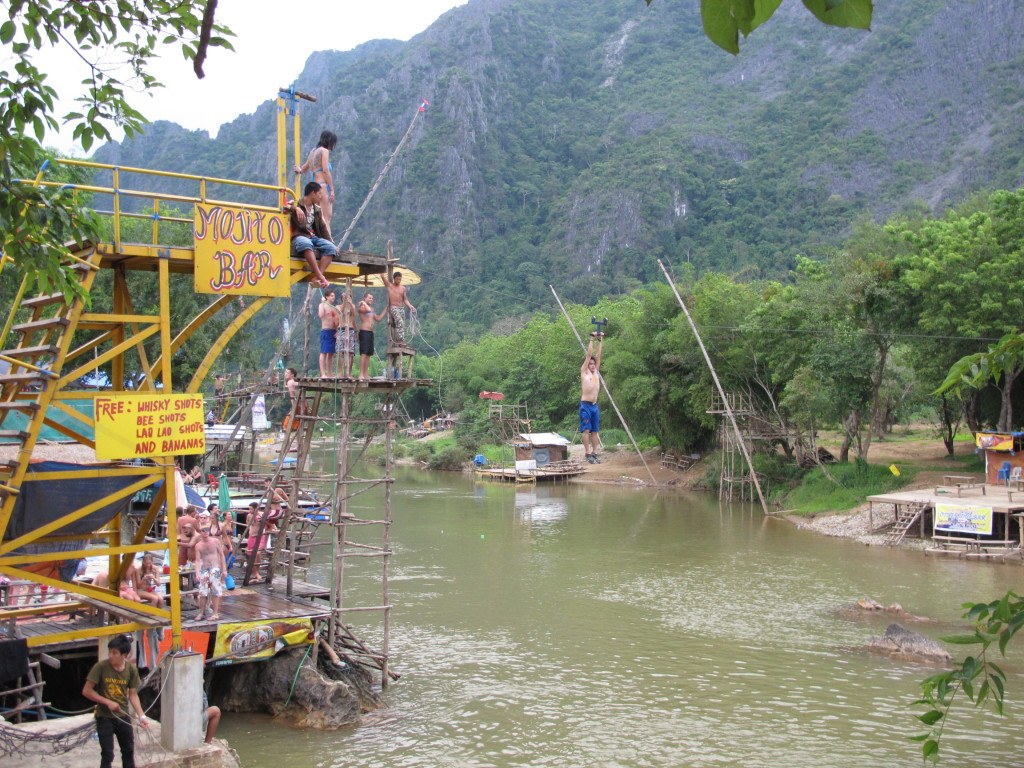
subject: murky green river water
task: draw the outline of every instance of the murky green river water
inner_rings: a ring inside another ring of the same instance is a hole
[[[221,733],[239,753],[246,768],[297,766],[781,766],[920,766],[918,746],[906,738],[919,731],[911,704],[929,668],[885,659],[859,650],[866,638],[884,632],[885,617],[843,618],[835,609],[867,596],[946,623],[918,629],[935,637],[953,630],[961,601],[989,598],[1021,584],[1024,569],[1014,566],[968,563],[826,539],[742,508],[721,508],[715,499],[605,487],[565,486],[530,489],[474,484],[468,477],[406,472],[395,485],[392,658],[402,677],[386,694],[388,708],[360,728],[329,733],[297,731],[261,716],[227,715]],[[1009,659],[1011,697],[1020,703],[1004,718],[960,709],[943,744],[945,766],[1001,766],[1021,764],[1024,738],[1017,714],[1024,705],[1024,642]],[[352,569],[345,572],[353,603],[380,604],[378,579]],[[376,641],[379,628],[354,620],[357,633]]]

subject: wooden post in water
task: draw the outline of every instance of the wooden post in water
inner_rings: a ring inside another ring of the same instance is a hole
[[[705,360],[716,388],[723,401],[723,407],[730,422],[741,451],[745,459],[750,472],[753,483],[763,510],[766,515],[770,514],[755,470],[744,440],[737,423],[730,404],[718,377],[710,356],[705,347],[698,329],[679,293],[673,280],[661,260],[659,258],[658,263],[668,282],[689,324]]]
[[[332,518],[332,529],[334,533],[334,542],[332,555],[333,577],[331,588],[331,601],[332,613],[329,631],[329,642],[333,647],[336,640],[341,634],[343,619],[345,550],[345,541],[348,515],[347,510],[347,500],[348,450],[350,435],[350,415],[351,397],[347,390],[341,393],[340,413],[341,434],[334,499],[334,508]]]

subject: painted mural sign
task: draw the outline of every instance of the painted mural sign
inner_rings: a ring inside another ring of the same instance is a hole
[[[223,665],[272,658],[276,653],[285,648],[314,643],[314,633],[311,618],[295,618],[271,622],[256,621],[219,624],[211,660],[216,665]]]
[[[993,526],[993,510],[990,506],[938,503],[935,508],[935,516],[934,529],[936,533],[960,533],[986,535],[991,535]]]
[[[195,268],[195,289],[197,293],[286,297],[290,294],[290,272],[288,264],[290,253],[290,236],[286,215],[262,210],[224,205],[196,204],[194,226]]]
[[[95,397],[94,420],[97,459],[120,460],[172,455],[201,454],[205,452],[203,396],[195,394],[115,394]]]

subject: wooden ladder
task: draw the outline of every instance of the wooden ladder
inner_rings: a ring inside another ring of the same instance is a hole
[[[904,506],[901,511],[898,506],[896,520],[892,528],[886,535],[883,541],[884,546],[896,546],[903,540],[910,527],[916,522],[924,511],[930,506],[928,502],[916,502]]]

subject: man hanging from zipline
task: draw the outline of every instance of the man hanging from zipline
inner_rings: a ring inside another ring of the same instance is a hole
[[[604,333],[595,331],[591,332],[586,355],[580,370],[581,376],[581,398],[579,406],[579,425],[587,462],[593,464],[600,463],[597,453],[599,438],[600,414],[597,402],[600,389],[600,375],[599,371]],[[593,347],[595,338],[597,339],[597,350],[595,356]]]

